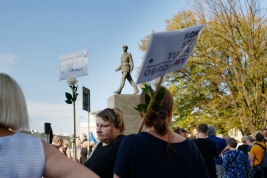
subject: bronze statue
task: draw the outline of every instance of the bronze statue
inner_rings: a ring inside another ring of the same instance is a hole
[[[134,65],[131,54],[127,52],[128,46],[125,45],[122,47],[124,52],[122,56],[121,57],[121,65],[115,70],[117,71],[121,70],[122,74],[122,77],[120,86],[118,90],[113,93],[115,93],[120,94],[122,89],[124,86],[126,78],[128,78],[127,79],[134,89],[134,94],[140,93],[137,87],[132,79],[131,74],[130,74],[132,71],[134,67]]]

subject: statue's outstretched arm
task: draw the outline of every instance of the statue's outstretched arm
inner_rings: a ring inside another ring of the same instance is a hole
[[[115,70],[116,71],[122,70],[121,69],[121,65]]]

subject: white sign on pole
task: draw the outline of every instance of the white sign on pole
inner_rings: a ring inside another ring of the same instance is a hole
[[[198,26],[192,27],[173,31],[156,33],[152,34],[150,38],[150,42],[147,51],[136,83],[138,84],[150,81],[156,78],[164,76],[167,73],[178,70],[184,68],[196,43],[201,30],[205,25],[200,25]]]
[[[66,54],[59,55],[59,80],[64,80],[68,78],[70,76],[78,77],[88,75],[88,49],[83,49],[78,51]]]

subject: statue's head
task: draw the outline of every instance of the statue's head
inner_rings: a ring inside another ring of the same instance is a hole
[[[122,47],[124,51],[127,51],[128,47],[129,46],[125,45]]]

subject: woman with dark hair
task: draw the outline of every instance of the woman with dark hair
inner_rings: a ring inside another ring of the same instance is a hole
[[[205,162],[201,154],[196,146],[193,142],[170,130],[169,125],[172,119],[173,102],[173,98],[169,90],[164,88],[164,97],[158,104],[161,106],[162,110],[157,112],[152,110],[147,114],[147,119],[144,121],[147,128],[147,131],[137,134],[133,134],[126,137],[123,140],[118,153],[114,170],[114,177],[128,178],[129,177],[147,177],[160,178],[164,177],[173,178],[181,177],[192,178],[208,178],[209,176]],[[146,95],[143,90],[140,96],[140,104],[146,104],[145,99]]]
[[[124,136],[123,134],[125,129],[125,125],[122,111],[117,108],[112,109],[107,108],[97,113],[96,125],[97,127],[97,135],[100,141],[95,147],[94,151],[93,151],[88,159],[84,164],[84,165],[92,170],[96,173],[101,177],[106,178],[113,178],[113,171],[116,158],[120,144]]]

